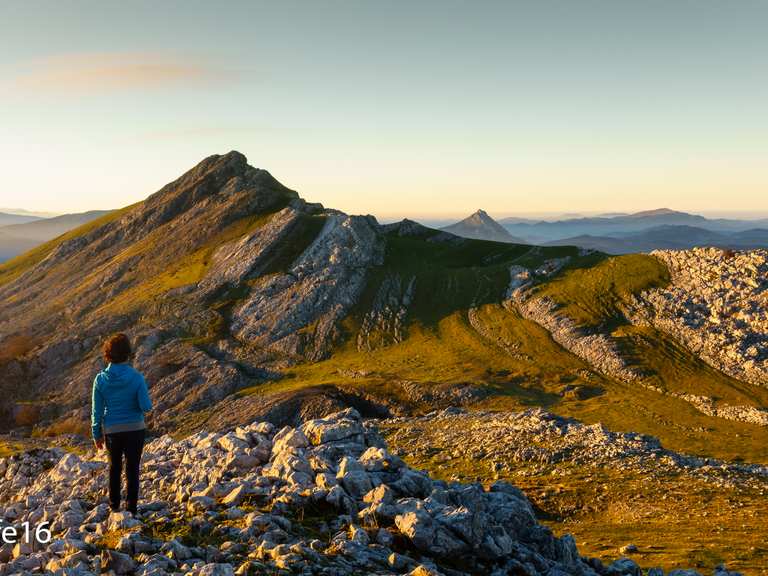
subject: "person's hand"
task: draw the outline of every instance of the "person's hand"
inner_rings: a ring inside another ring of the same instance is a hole
[[[104,437],[100,437],[102,438],[94,439],[94,444],[97,450],[103,450],[104,448]]]

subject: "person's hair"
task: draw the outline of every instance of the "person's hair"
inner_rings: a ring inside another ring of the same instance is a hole
[[[131,345],[129,339],[125,334],[120,333],[112,336],[105,341],[102,347],[103,356],[105,361],[109,363],[121,363],[125,362],[131,357],[132,353]]]

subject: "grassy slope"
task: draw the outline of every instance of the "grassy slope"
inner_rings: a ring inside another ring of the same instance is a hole
[[[576,253],[575,249],[563,248],[544,249],[543,255],[527,246],[477,241],[469,241],[460,246],[440,243],[429,243],[419,239],[394,237],[390,239],[385,264],[373,271],[358,309],[346,322],[347,339],[329,361],[295,367],[289,371],[287,380],[268,385],[272,391],[325,383],[363,386],[384,393],[399,393],[391,384],[395,378],[442,384],[490,380],[488,370],[498,365],[498,370],[507,369],[511,364],[504,350],[491,347],[468,324],[465,310],[475,303],[500,301],[508,282],[508,266],[513,263],[533,264],[549,258]],[[368,352],[358,352],[354,336],[360,327],[360,319],[371,306],[381,281],[387,276],[397,274],[406,282],[416,276],[416,289],[409,313],[408,338],[400,344]],[[339,371],[371,371],[370,377],[349,380]],[[530,325],[537,338],[549,340],[545,332]],[[505,389],[509,377],[502,380],[492,382]],[[258,385],[249,392],[262,393],[268,390]],[[545,369],[552,378],[556,378],[557,368]]]
[[[265,224],[278,211],[288,204],[290,197],[286,196],[285,201],[277,204],[265,213],[253,214],[233,222],[194,251],[163,268],[161,272],[128,288],[95,312],[102,312],[126,314],[173,289],[199,282],[210,268],[214,252],[222,245],[251,233]],[[134,204],[96,219],[9,261],[0,266],[0,285],[13,280],[40,262],[61,243],[86,234],[109,222],[117,219],[138,205]],[[84,291],[90,286],[101,281],[103,270],[109,266],[137,256],[145,256],[150,262],[158,245],[163,245],[167,229],[161,226],[137,242],[127,247],[118,254],[86,274],[78,286],[78,292]],[[69,292],[61,295],[57,304],[62,306],[66,305],[66,301],[76,295]],[[58,269],[52,275],[69,273],[68,269]]]
[[[266,224],[273,215],[274,211],[268,213],[252,215],[233,222],[199,248],[175,262],[162,273],[130,288],[105,305],[102,310],[114,313],[127,313],[155,298],[175,288],[197,283],[203,278],[211,265],[214,252],[222,245],[252,233]],[[122,253],[115,258],[122,259],[151,248],[153,243],[145,239],[140,246],[133,246],[129,249],[130,254]]]
[[[399,381],[408,380],[439,386],[466,383],[483,386],[492,394],[476,408],[495,409],[520,409],[537,404],[561,415],[575,417],[588,423],[601,422],[613,430],[641,432],[658,436],[668,448],[688,453],[768,463],[768,428],[707,417],[687,403],[632,384],[618,382],[593,372],[585,363],[553,342],[546,331],[499,304],[508,280],[509,264],[534,266],[549,258],[577,254],[568,248],[533,250],[529,247],[474,241],[458,246],[397,237],[390,239],[385,265],[373,272],[359,309],[346,321],[347,338],[330,360],[294,367],[282,381],[256,386],[243,392],[260,394],[323,384],[354,388],[386,398],[406,400]],[[537,292],[561,303],[565,312],[584,324],[612,329],[626,354],[648,374],[647,382],[669,390],[705,393],[732,404],[768,405],[768,390],[738,382],[707,366],[669,338],[652,329],[628,326],[619,311],[627,295],[668,281],[666,269],[652,256],[633,255],[608,258],[594,256],[574,259],[568,269],[539,287]],[[407,338],[403,342],[368,352],[358,351],[355,336],[384,276],[398,274],[404,281],[416,276],[416,289],[407,321]],[[471,326],[466,309],[476,304],[478,321],[509,345],[488,341]],[[590,394],[587,399],[564,398],[561,393],[565,385],[579,385],[602,393]]]
[[[580,325],[591,326],[615,322],[621,305],[630,295],[649,288],[663,286],[669,281],[669,275],[664,265],[655,258],[640,254],[633,254],[608,258],[597,263],[594,267],[572,270],[554,279],[539,286],[536,291],[537,295],[550,297],[561,306],[562,311]]]

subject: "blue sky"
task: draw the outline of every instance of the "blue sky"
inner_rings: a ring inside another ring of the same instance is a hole
[[[447,2],[75,2],[8,2],[0,4],[0,155],[0,205],[59,212],[123,206],[147,196],[206,156],[236,149],[310,200],[355,213],[441,217],[466,213],[481,207],[496,215],[538,212],[627,211],[665,206],[692,211],[768,212],[768,34],[768,2],[674,1],[607,1]]]

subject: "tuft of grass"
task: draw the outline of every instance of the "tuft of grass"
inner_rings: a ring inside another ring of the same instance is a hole
[[[184,515],[178,515],[171,518],[165,518],[152,522],[147,522],[142,529],[142,533],[149,538],[167,541],[177,539],[186,546],[194,547],[201,546],[219,546],[228,538],[214,529],[205,530],[190,522],[190,518]]]
[[[94,541],[95,546],[100,549],[106,549],[115,550],[119,543],[120,539],[132,532],[131,530],[107,530],[99,538]]]
[[[65,434],[76,434],[88,438],[91,433],[90,423],[84,419],[71,416],[54,422],[46,426],[40,427],[36,427],[33,431],[32,436],[38,438],[53,437]]]
[[[23,446],[17,443],[9,442],[0,440],[0,458],[5,458],[13,455],[23,450]]]

